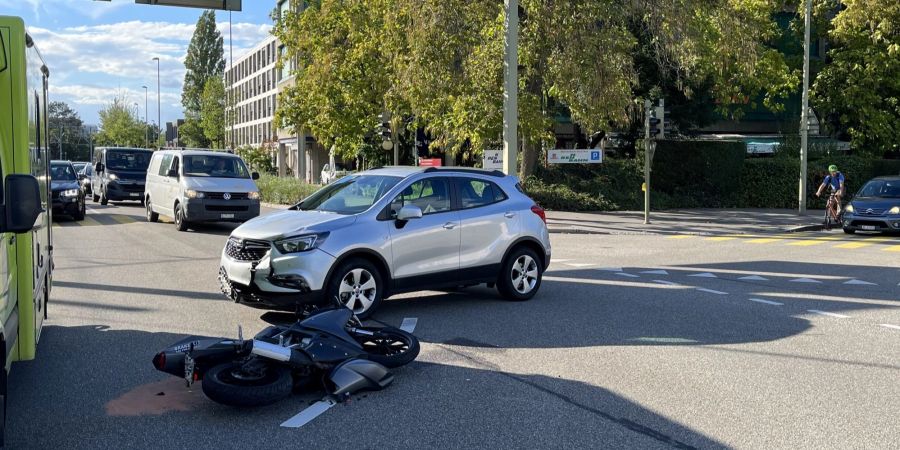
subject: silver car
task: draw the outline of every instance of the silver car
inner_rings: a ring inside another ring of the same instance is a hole
[[[499,172],[459,168],[390,167],[353,174],[319,190],[290,209],[252,219],[234,230],[222,252],[219,279],[223,292],[233,300],[253,307],[294,311],[301,305],[336,298],[361,317],[368,317],[387,296],[403,292],[484,284],[497,287],[504,299],[529,300],[539,290],[543,273],[550,261],[551,248],[544,210],[524,193],[516,178]]]

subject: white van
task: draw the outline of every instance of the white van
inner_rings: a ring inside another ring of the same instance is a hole
[[[148,222],[156,222],[160,214],[174,218],[176,228],[180,231],[186,231],[192,223],[225,221],[242,222],[258,216],[260,212],[260,202],[259,191],[254,181],[259,177],[257,173],[251,173],[241,158],[232,154],[223,152],[192,150],[161,150],[154,153],[146,175],[145,203]]]

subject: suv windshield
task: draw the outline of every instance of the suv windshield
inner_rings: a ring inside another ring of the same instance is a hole
[[[107,168],[111,170],[140,171],[146,171],[149,165],[151,153],[146,151],[122,150],[108,150],[106,156]]]
[[[56,181],[75,181],[77,178],[74,170],[71,165],[67,164],[51,164],[51,180]]]
[[[360,213],[368,209],[400,181],[401,177],[374,175],[360,175],[344,178],[337,182],[321,189],[293,207],[293,209],[302,210],[313,210],[331,212],[342,214],[355,214]]]
[[[187,155],[183,157],[183,175],[190,176],[226,178],[250,178],[249,172],[241,159],[233,156],[205,155]]]
[[[856,196],[861,197],[871,197],[894,198],[900,198],[900,181],[884,180],[873,180],[866,183]]]

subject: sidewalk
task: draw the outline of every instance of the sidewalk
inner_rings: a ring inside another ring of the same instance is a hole
[[[815,230],[820,229],[824,211],[813,210],[800,217],[795,210],[775,209],[688,209],[686,210],[651,211],[649,225],[643,224],[643,211],[632,211],[597,213],[580,213],[556,211],[547,211],[548,224],[551,233],[596,234],[733,234],[772,233]]]

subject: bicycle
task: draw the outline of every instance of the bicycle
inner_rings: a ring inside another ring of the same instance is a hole
[[[832,190],[830,194],[825,208],[824,227],[825,230],[830,230],[832,223],[841,226],[842,224],[842,210],[840,202],[836,197],[837,192]]]

